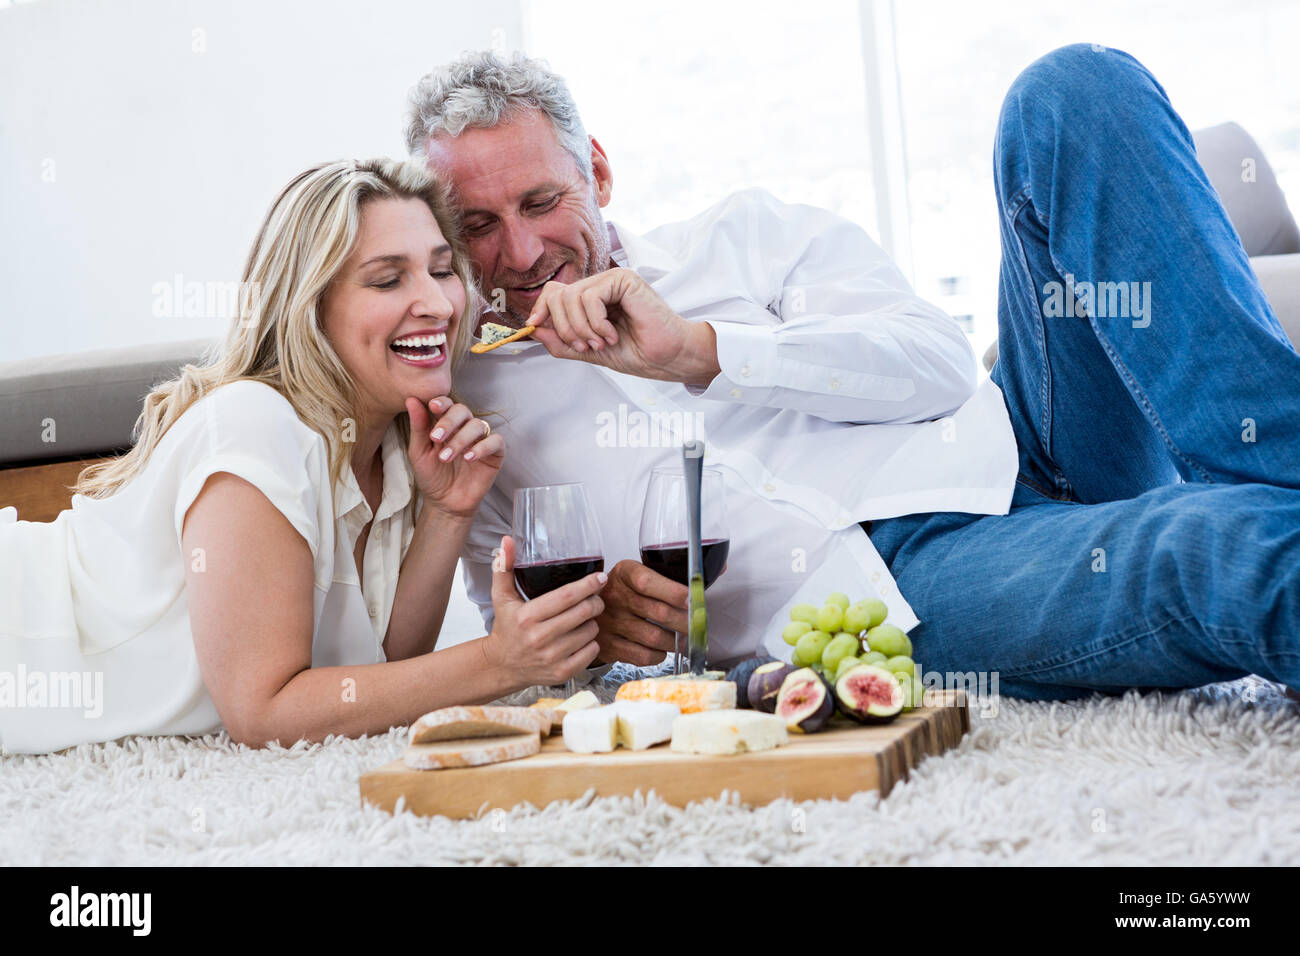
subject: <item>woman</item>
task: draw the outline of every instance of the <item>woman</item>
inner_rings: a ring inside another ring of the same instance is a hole
[[[505,537],[494,589],[495,627],[483,638],[434,652],[457,561],[473,516],[502,463],[503,440],[450,396],[452,370],[470,339],[479,310],[452,207],[441,185],[416,164],[376,160],[323,164],[296,177],[274,202],[247,259],[241,312],[215,356],[147,394],[130,453],[82,472],[70,509],[48,524],[0,519],[0,681],[10,674],[11,705],[0,704],[0,746],[11,752],[42,752],[134,734],[204,734],[221,728],[247,746],[383,733],[443,705],[487,702],[528,685],[559,683],[593,661],[603,573],[529,602],[520,600],[510,579],[514,544]]]

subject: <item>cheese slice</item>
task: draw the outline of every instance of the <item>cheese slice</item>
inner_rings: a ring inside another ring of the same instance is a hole
[[[552,714],[546,710],[514,706],[458,706],[435,710],[421,717],[410,727],[408,744],[430,743],[435,741],[506,735],[514,733],[549,734],[554,720]]]
[[[685,714],[675,720],[672,728],[671,749],[676,752],[718,755],[727,755],[771,749],[789,742],[785,721],[776,715],[750,710],[731,709]]]
[[[643,750],[671,739],[674,720],[682,713],[675,704],[656,701],[617,701],[614,705],[617,717],[617,741],[620,746],[634,750]]]
[[[494,350],[500,346],[532,335],[536,331],[534,326],[526,326],[518,330],[494,323],[484,323],[482,327],[482,336],[480,341],[470,347],[470,351],[475,354],[481,354]]]
[[[490,345],[503,340],[515,333],[516,329],[498,323],[484,322],[481,328],[481,340],[483,344]]]
[[[591,690],[584,690],[573,695],[558,705],[556,709],[566,712],[597,707],[600,703],[598,698]]]
[[[403,757],[404,765],[417,770],[432,770],[479,766],[531,756],[540,752],[540,735],[535,733],[472,739],[446,740],[408,746]]]
[[[676,704],[683,714],[711,710],[736,708],[736,686],[734,682],[708,679],[685,679],[678,677],[665,677],[631,681],[620,686],[616,694],[616,701],[658,701]]]
[[[564,743],[570,751],[578,753],[600,753],[614,751],[618,739],[617,710],[613,704],[600,707],[577,710],[567,712],[563,720],[562,731]]]

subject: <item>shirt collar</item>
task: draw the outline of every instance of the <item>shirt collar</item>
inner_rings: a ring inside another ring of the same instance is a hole
[[[344,470],[338,486],[339,515],[360,526],[373,519],[385,519],[408,505],[412,496],[414,475],[395,421],[387,429],[381,442],[381,455],[383,475],[383,488],[378,513],[371,515],[368,503],[360,489],[350,464]]]
[[[682,265],[667,251],[646,237],[637,235],[609,221],[607,227],[610,238],[611,255],[619,265],[632,269],[648,282],[653,282],[678,268]]]

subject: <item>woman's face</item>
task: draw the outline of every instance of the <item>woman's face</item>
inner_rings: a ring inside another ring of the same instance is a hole
[[[424,402],[450,392],[449,352],[466,298],[465,286],[452,270],[452,254],[430,208],[417,198],[384,198],[364,203],[356,246],[323,296],[322,318],[325,334],[357,383],[367,424],[378,424],[403,412],[408,395]]]

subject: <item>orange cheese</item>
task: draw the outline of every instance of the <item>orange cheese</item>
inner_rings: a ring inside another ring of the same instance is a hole
[[[616,694],[616,700],[641,701],[656,701],[674,704],[685,714],[712,710],[731,709],[736,707],[736,684],[729,681],[667,677],[631,681],[620,686]]]

